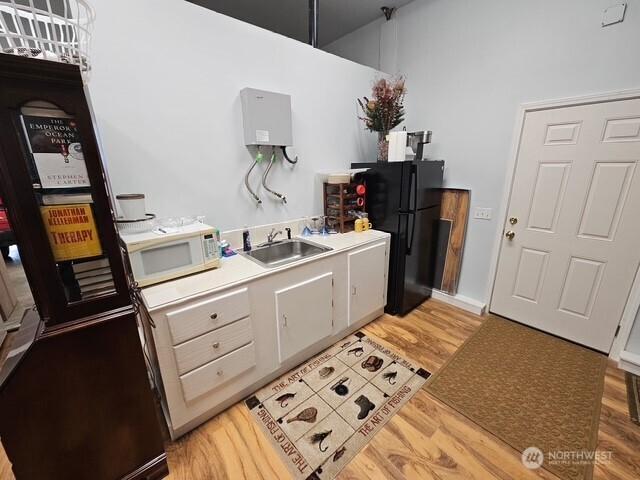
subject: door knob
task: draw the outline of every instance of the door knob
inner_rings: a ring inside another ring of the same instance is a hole
[[[510,230],[506,232],[505,235],[509,240],[513,240],[513,239],[515,236],[515,232],[511,230]]]
[[[512,226],[513,225],[517,224],[518,220],[518,218],[516,217],[511,217],[509,218],[509,222]]]

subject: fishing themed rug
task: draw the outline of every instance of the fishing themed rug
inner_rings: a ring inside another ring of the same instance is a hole
[[[280,377],[245,400],[245,404],[295,479],[332,479],[372,438],[395,413],[424,385],[430,373],[376,342],[361,332],[357,332]]]

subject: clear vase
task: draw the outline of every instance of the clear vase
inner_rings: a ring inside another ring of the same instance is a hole
[[[382,162],[388,162],[388,151],[389,143],[387,139],[389,132],[387,131],[378,132],[377,156],[377,161]]]

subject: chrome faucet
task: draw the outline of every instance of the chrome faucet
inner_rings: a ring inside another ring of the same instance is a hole
[[[278,234],[282,234],[282,230],[276,231],[274,227],[269,234],[267,236],[267,244],[273,243]]]

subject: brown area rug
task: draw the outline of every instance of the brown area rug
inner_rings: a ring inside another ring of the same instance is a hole
[[[425,388],[431,394],[522,453],[523,463],[531,451],[528,447],[537,447],[545,457],[533,460],[541,461],[543,467],[565,480],[591,479],[592,475],[606,365],[606,356],[510,321],[490,316],[480,328],[428,382]]]
[[[633,423],[640,426],[640,377],[626,371],[626,378],[627,394],[630,418]]]
[[[374,341],[361,332],[357,332],[287,373],[246,399],[245,403],[253,416],[295,479],[331,480],[373,437],[383,426],[424,384],[429,376],[428,372]]]

